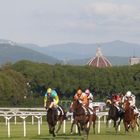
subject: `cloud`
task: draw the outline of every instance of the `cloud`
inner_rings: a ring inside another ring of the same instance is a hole
[[[129,17],[134,15],[138,13],[138,9],[137,8],[127,4],[121,4],[111,3],[103,2],[99,2],[97,3],[91,3],[91,4],[86,6],[85,9],[85,10],[89,16],[98,16],[96,15],[101,16],[109,17],[111,16],[120,17],[125,16]]]
[[[22,1],[16,0],[8,1],[10,0],[0,0],[1,3],[0,8],[0,14],[1,22],[0,31],[1,29],[0,36],[3,38],[11,39],[14,41],[38,42],[41,44],[46,44],[46,39],[48,43],[61,42],[75,41],[77,40],[82,42],[86,42],[90,41],[90,42],[98,40],[119,39],[116,37],[120,37],[123,39],[124,35],[126,37],[128,36],[129,41],[132,37],[133,33],[133,38],[139,40],[139,36],[140,28],[139,29],[140,21],[140,0],[129,0],[125,1],[119,0],[75,0],[68,1],[64,0],[30,0],[26,0]]]

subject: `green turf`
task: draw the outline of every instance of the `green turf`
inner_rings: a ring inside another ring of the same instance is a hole
[[[51,140],[54,138],[49,134],[48,133],[48,127],[46,122],[43,122],[42,126],[41,124],[41,133],[38,137],[38,127],[36,122],[34,125],[27,123],[27,135],[25,138],[23,135],[23,124],[21,123],[16,124],[16,125],[13,123],[11,123],[11,136],[12,137],[8,138],[7,129],[7,125],[6,127],[5,123],[0,123],[0,140],[36,140]],[[121,131],[116,134],[114,128],[111,126],[110,128],[106,128],[105,124],[103,122],[101,125],[101,133],[99,134],[97,134],[97,125],[96,128],[96,134],[93,134],[92,129],[92,127],[90,131],[89,138],[88,140],[124,140],[140,140],[140,131],[135,131],[134,133],[130,132],[126,134],[124,132],[123,126],[121,126]],[[84,138],[84,136],[79,136],[76,134],[71,135],[70,132],[70,123],[69,121],[66,125],[66,134],[63,134],[62,132],[62,128],[61,130],[57,136],[56,136],[55,140],[83,140]]]

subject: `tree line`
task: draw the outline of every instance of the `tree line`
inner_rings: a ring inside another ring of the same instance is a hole
[[[137,99],[137,104],[140,104],[139,100],[140,98],[140,65],[126,66],[119,66],[104,68],[99,68],[87,66],[79,66],[63,65],[59,64],[51,65],[44,63],[37,63],[29,61],[24,60],[14,63],[16,64],[6,64],[1,66],[0,77],[0,97],[4,100],[0,103],[1,107],[3,105],[11,106],[9,105],[18,106],[43,106],[43,98],[47,88],[50,87],[57,90],[61,100],[71,100],[73,97],[77,89],[80,88],[84,91],[87,88],[89,88],[93,94],[96,101],[105,101],[108,97],[115,93],[120,93],[125,94],[129,90],[136,95]]]

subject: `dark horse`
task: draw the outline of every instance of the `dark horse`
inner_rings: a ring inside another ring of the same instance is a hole
[[[49,108],[50,105],[53,100],[51,97],[49,98],[48,99],[46,103],[47,115],[47,121],[49,128],[49,133],[53,135],[55,138],[56,134],[54,133],[58,133],[58,132],[60,129],[63,122],[66,118],[66,113],[62,107],[58,106],[58,109],[55,108],[56,107]],[[58,127],[56,131],[55,132],[55,127],[57,123],[58,121]],[[58,110],[59,110],[60,114],[58,114]]]
[[[125,100],[124,103],[123,107],[124,107],[125,112],[123,121],[124,121],[125,132],[129,132],[129,128],[133,129],[131,130],[134,131],[134,129],[136,126],[137,124],[139,127],[137,120],[137,116],[138,118],[137,114],[134,113],[134,108],[131,107],[130,104],[129,100]]]
[[[109,120],[113,120],[114,121],[114,125],[116,133],[118,132],[118,128],[120,124],[122,119],[123,119],[124,114],[123,110],[121,113],[116,106],[115,107],[114,103],[107,103],[107,106],[109,106],[109,110],[108,113],[107,122],[106,123],[108,127],[108,122]]]
[[[93,116],[91,115],[90,114],[87,109],[87,108],[82,105],[79,101],[80,100],[73,100],[71,107],[71,108],[73,111],[74,115],[74,119],[71,127],[71,132],[73,128],[74,123],[75,124],[76,124],[78,128],[78,134],[81,135],[81,129],[84,133],[85,131],[85,133],[88,139],[89,130],[90,132],[90,127],[92,123]]]

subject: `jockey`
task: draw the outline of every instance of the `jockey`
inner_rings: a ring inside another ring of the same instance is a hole
[[[52,101],[50,105],[49,108],[55,107],[56,109],[58,107],[59,99],[59,98],[56,91],[51,89],[52,88],[48,88],[44,98],[44,107],[46,107],[46,103],[48,98],[51,97],[53,98],[53,103]]]
[[[90,113],[93,114],[93,96],[89,89],[87,89],[86,88],[85,93],[87,96],[89,104],[89,107],[88,105]]]
[[[121,103],[121,99],[120,95],[116,94],[112,96],[112,101],[114,104],[114,105],[118,107],[120,104]]]
[[[124,110],[121,106],[122,101],[121,100],[121,96],[118,94],[114,94],[112,97],[112,102],[114,105],[118,110],[121,116],[122,114],[123,116]]]
[[[123,104],[125,100],[129,100],[130,105],[133,109],[134,107],[134,112],[135,114],[139,113],[139,112],[135,104],[136,104],[136,96],[134,94],[133,95],[131,91],[127,91],[125,95],[122,99],[122,102]]]
[[[85,93],[81,91],[83,90],[79,89],[74,96],[74,99],[77,100],[81,101],[82,105],[86,107],[88,106],[88,99]]]

